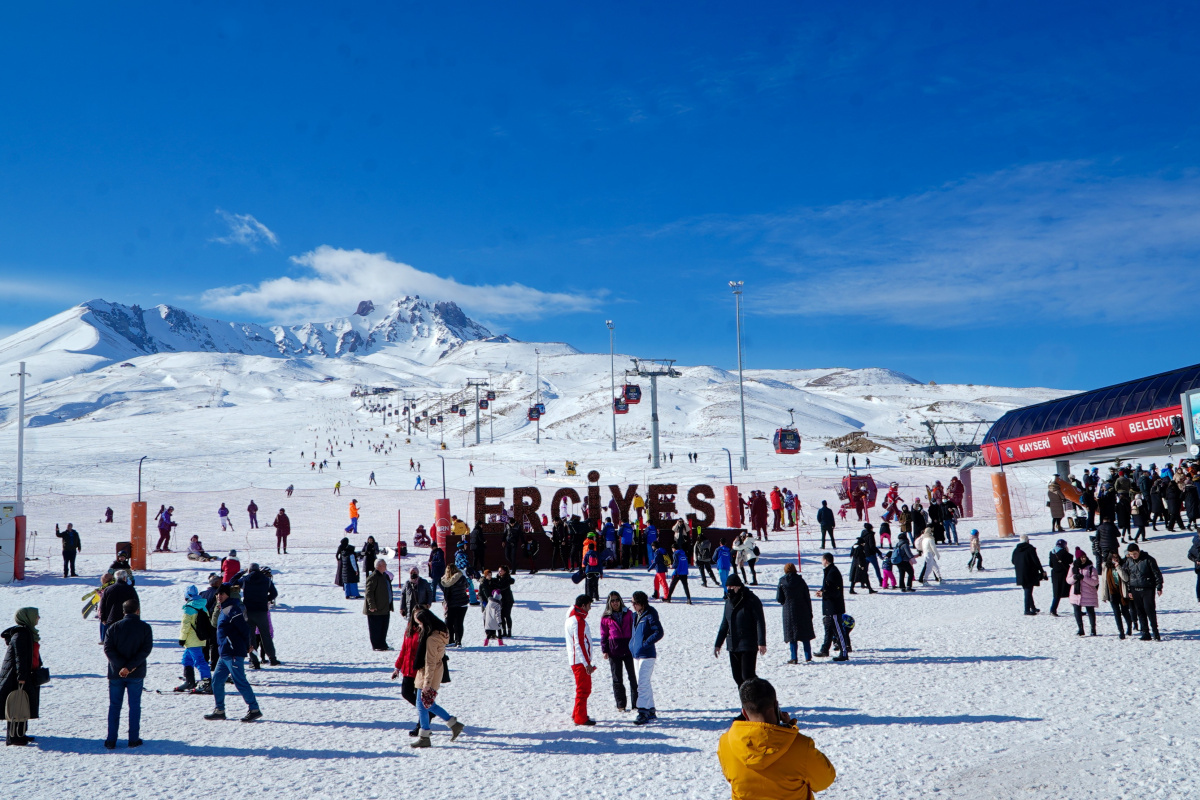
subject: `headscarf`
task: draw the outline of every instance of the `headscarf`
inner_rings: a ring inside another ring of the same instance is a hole
[[[14,617],[15,622],[30,629],[34,642],[38,642],[40,637],[35,624],[40,616],[37,607],[25,607],[17,610]]]

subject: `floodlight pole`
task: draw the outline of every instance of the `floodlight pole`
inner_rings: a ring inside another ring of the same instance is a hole
[[[139,459],[138,466],[138,502],[140,503],[142,499],[142,463],[146,460],[147,456],[144,456]]]
[[[535,348],[535,406],[540,404],[540,351]],[[539,407],[536,423],[536,443],[540,445],[540,419],[541,415]]]
[[[744,395],[742,334],[741,329],[742,315],[741,304],[744,281],[730,281],[729,284],[735,296],[736,308],[737,343],[738,359],[739,393],[742,445],[741,467],[742,471],[748,470],[748,457],[746,427]]]
[[[730,480],[730,485],[733,485],[733,481],[732,458],[731,453],[728,448],[722,447],[721,449],[725,451],[727,455],[728,464]]]
[[[26,362],[22,361],[19,365],[19,372],[14,374],[19,377],[18,412],[17,472],[16,493],[16,499],[19,504],[23,500],[23,463],[25,416],[25,379],[28,374],[25,370]]]

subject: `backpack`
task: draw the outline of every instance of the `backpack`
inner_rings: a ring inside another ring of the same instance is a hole
[[[208,613],[202,613],[198,612],[196,615],[195,630],[198,637],[207,643],[211,643],[215,641],[216,631],[212,624]]]
[[[893,550],[891,557],[891,564],[897,566],[907,562],[907,559],[903,557],[903,548],[898,547]]]

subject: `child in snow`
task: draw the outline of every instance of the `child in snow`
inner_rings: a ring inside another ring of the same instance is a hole
[[[897,588],[897,580],[893,568],[893,550],[889,549],[884,557],[884,561],[881,572],[881,589]],[[884,527],[888,523],[883,523]]]
[[[977,529],[972,529],[969,544],[970,559],[968,565],[968,571],[972,571],[977,568],[980,571],[984,571],[982,564],[982,559],[980,545],[980,537]]]
[[[880,525],[879,534],[879,543],[882,547],[886,538],[887,544],[890,548],[892,545],[892,540],[889,521],[884,520]]]
[[[228,525],[228,530],[233,530],[233,526],[232,521],[229,517],[229,511],[224,503],[221,503],[218,513],[222,531],[226,530]]]
[[[489,645],[494,636],[497,640],[499,645],[504,646],[502,635],[502,593],[498,588],[492,592],[491,598],[487,600],[486,606],[484,610],[485,638],[485,646]]]
[[[211,671],[203,653],[211,625],[208,624],[206,599],[201,597],[196,587],[192,585],[187,587],[179,636],[179,644],[185,649],[181,660],[184,670],[184,683],[174,689],[177,692],[211,693]],[[197,685],[195,675],[197,668],[200,672],[201,683]]]
[[[204,551],[202,544],[199,539],[198,535],[192,535],[187,552],[187,559],[195,561],[201,561],[205,562],[215,560],[217,558]]]

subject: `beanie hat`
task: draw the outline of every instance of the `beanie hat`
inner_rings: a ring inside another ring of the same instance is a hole
[[[229,552],[228,557],[232,558],[236,558],[237,557],[237,553],[236,549],[231,549]]]
[[[727,588],[744,587],[743,581],[736,575],[731,575],[728,579],[726,583]]]

